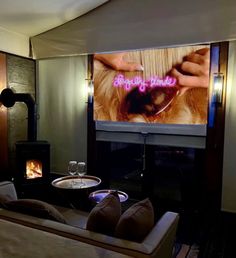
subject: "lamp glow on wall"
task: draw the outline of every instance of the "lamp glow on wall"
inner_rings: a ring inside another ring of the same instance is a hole
[[[88,103],[92,103],[93,99],[94,91],[94,84],[92,79],[85,79],[88,80],[88,85],[87,89],[88,95]]]
[[[224,75],[221,73],[216,73],[214,74],[213,75],[213,101],[216,105],[217,104],[221,105],[222,103],[223,91],[224,79]]]

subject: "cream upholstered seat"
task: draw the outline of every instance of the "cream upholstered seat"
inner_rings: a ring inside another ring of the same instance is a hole
[[[152,229],[142,242],[135,242],[118,238],[87,230],[78,226],[78,227],[32,216],[26,215],[0,208],[0,220],[10,221],[22,225],[39,230],[41,234],[45,234],[45,232],[50,232],[56,239],[59,235],[69,240],[72,239],[78,241],[78,247],[81,242],[86,243],[94,248],[102,248],[106,250],[115,252],[116,254],[125,255],[132,257],[149,258],[147,257],[164,258],[171,258],[179,218],[178,214],[171,212],[166,212],[156,223]],[[14,186],[11,182],[0,182],[0,194],[9,193],[13,190],[13,194],[15,191]],[[76,221],[76,218],[81,221],[80,212],[77,213],[72,210],[70,214],[74,214],[73,220]],[[85,214],[82,213],[83,219],[85,219]],[[66,210],[67,214],[70,211]],[[17,197],[14,193],[13,196]],[[61,258],[58,255],[57,258]]]

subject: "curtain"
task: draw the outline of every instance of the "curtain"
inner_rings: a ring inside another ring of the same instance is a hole
[[[38,61],[38,87],[38,110],[39,116],[38,140],[47,140],[51,145],[51,168],[52,172],[67,173],[67,165],[69,160],[86,161],[87,153],[87,94],[86,89],[87,83],[86,79],[87,75],[87,56],[78,56],[76,57],[70,57],[42,60]]]

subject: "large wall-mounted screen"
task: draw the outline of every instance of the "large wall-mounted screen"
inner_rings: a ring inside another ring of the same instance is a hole
[[[151,49],[123,52],[100,54],[94,54],[94,116],[97,130],[114,131],[147,132],[153,133],[197,135],[206,135],[208,100],[209,72],[210,62],[210,45],[197,45],[172,48],[158,49]]]

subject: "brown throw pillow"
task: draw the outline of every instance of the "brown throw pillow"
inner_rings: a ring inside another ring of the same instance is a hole
[[[19,200],[12,201],[5,203],[5,207],[9,210],[10,210],[30,215],[35,216],[41,218],[48,219],[63,223],[66,223],[66,221],[62,214],[54,207],[51,205],[45,202],[37,200],[31,199],[17,199]]]
[[[88,217],[86,229],[89,230],[96,232],[103,233],[101,234],[113,235],[116,225],[121,215],[121,206],[118,194],[115,192],[110,194],[109,194],[99,203],[92,209]]]
[[[154,226],[154,212],[152,204],[148,198],[147,198],[133,205],[122,214],[118,223],[115,230],[115,237],[116,237],[133,241],[140,242],[144,239]]]

